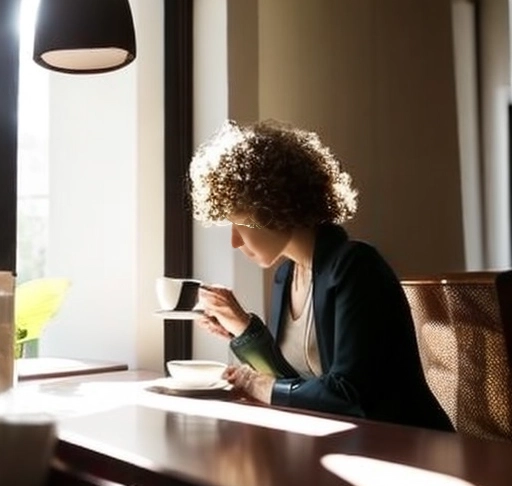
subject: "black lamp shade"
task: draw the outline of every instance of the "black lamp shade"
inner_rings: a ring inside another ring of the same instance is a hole
[[[123,67],[134,61],[136,54],[135,35],[132,14],[128,0],[40,0],[35,29],[33,58],[35,62],[46,68],[64,73],[79,74],[101,73],[115,70]]]

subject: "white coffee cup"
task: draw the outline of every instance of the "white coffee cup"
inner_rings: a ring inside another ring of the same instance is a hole
[[[171,360],[166,363],[167,368],[171,377],[177,382],[190,386],[209,386],[220,381],[227,365],[220,362],[208,360]]]
[[[158,301],[161,309],[168,311],[192,311],[197,304],[198,298],[198,291],[202,281],[194,279],[185,279],[166,277],[159,277],[156,281],[156,292]]]
[[[41,486],[48,472],[56,441],[56,427],[52,418],[46,414],[32,413],[8,413],[0,417],[0,485],[33,486]]]

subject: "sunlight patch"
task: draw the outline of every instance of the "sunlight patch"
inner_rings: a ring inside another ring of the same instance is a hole
[[[321,464],[332,473],[354,486],[387,486],[391,485],[396,486],[475,486],[474,484],[456,477],[419,468],[362,456],[341,454],[329,454],[321,458]]]

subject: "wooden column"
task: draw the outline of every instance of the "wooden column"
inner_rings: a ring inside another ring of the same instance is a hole
[[[189,0],[166,0],[165,5],[165,270],[165,276],[192,277],[192,220],[188,205],[188,199],[186,185],[186,176],[192,153],[192,24],[193,2]],[[189,359],[192,355],[192,327],[189,321],[175,321],[164,324],[164,361],[172,359]]]

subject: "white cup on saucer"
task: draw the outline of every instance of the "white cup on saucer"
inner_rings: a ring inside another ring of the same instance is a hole
[[[156,291],[157,297],[161,310],[165,311],[186,312],[192,311],[197,306],[198,300],[198,291],[202,281],[195,279],[163,277],[159,277],[156,281]]]
[[[214,385],[222,380],[223,373],[227,365],[220,362],[208,360],[195,360],[171,360],[166,363],[169,373],[175,384],[180,385],[185,388],[206,387]]]

